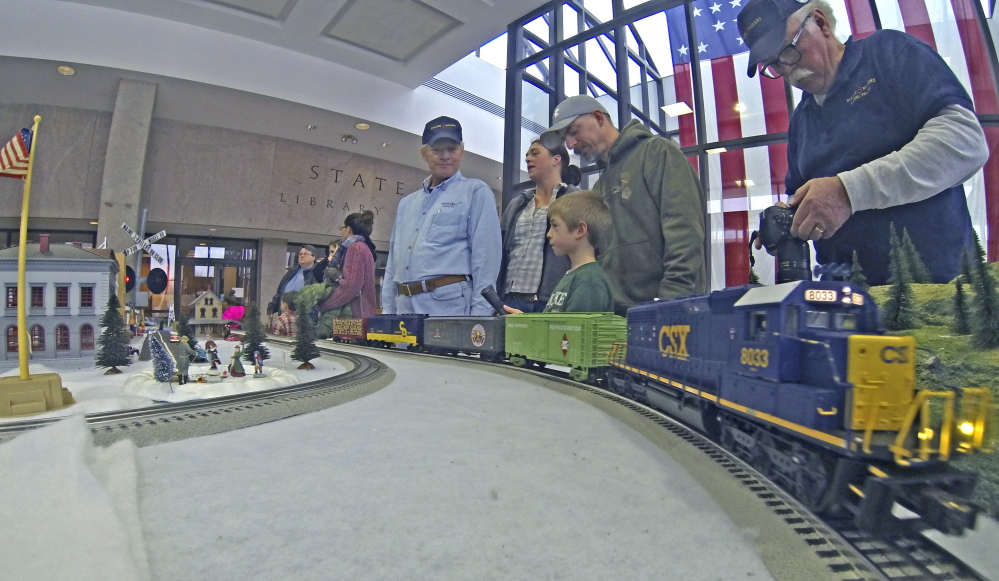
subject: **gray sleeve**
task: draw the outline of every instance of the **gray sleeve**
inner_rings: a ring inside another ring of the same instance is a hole
[[[989,155],[988,146],[982,129],[974,112],[958,105],[949,105],[925,123],[913,139],[899,150],[838,175],[845,187],[854,212],[864,210],[885,208],[925,200],[950,187],[960,184],[969,179],[985,164]]]

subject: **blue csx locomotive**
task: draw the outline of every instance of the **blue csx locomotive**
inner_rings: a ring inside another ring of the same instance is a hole
[[[796,495],[815,511],[852,512],[858,527],[878,532],[902,523],[891,516],[895,501],[922,517],[919,524],[954,534],[973,527],[979,508],[968,500],[976,478],[947,465],[951,451],[970,452],[983,447],[986,421],[991,421],[991,392],[984,388],[942,392],[916,391],[914,338],[884,335],[878,309],[866,293],[853,290],[848,282],[796,282],[769,286],[743,286],[678,300],[649,302],[629,309],[627,343],[611,356],[605,384],[614,391],[693,423]]]

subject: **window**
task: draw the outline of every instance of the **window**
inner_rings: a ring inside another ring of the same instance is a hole
[[[31,308],[44,308],[44,293],[45,287],[41,286],[32,286],[30,290],[31,290]]]
[[[94,308],[94,287],[90,286],[81,286],[80,305],[81,308]]]
[[[753,312],[749,314],[749,340],[756,341],[763,341],[767,339],[768,335],[767,314],[764,312]]]
[[[14,353],[18,352],[18,328],[15,326],[9,326],[6,330],[6,349],[8,353]]]
[[[81,350],[94,350],[94,330],[92,326],[87,323],[80,328],[81,344]]]
[[[69,307],[69,298],[70,286],[56,286],[56,302],[55,306],[58,308],[64,308]]]
[[[31,344],[32,352],[42,352],[46,350],[45,337],[45,333],[43,327],[39,325],[33,325],[30,330]]]
[[[68,326],[61,324],[56,327],[55,335],[56,333],[56,351],[66,351],[70,350],[70,332]]]
[[[7,308],[17,308],[17,295],[18,295],[16,286],[9,286],[6,288],[7,292],[6,304]]]
[[[805,311],[805,323],[807,327],[814,328],[829,328],[829,313],[824,311]]]
[[[843,330],[855,330],[858,328],[856,315],[852,313],[836,313],[834,317],[834,324],[836,329]]]

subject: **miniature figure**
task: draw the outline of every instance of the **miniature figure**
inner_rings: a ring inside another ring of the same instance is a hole
[[[254,351],[253,365],[254,367],[254,377],[263,376],[263,361],[259,352],[260,351]]]
[[[188,342],[189,338],[186,336],[182,336],[174,349],[175,353],[178,378],[178,385],[186,384],[189,378],[188,373],[191,361],[196,353],[190,346]]]
[[[211,338],[207,338],[205,344],[206,358],[210,363],[210,369],[218,371],[218,366],[221,362],[218,355],[218,348],[216,343]]]
[[[228,369],[230,377],[245,377],[245,371],[241,362],[241,348],[237,344]]]

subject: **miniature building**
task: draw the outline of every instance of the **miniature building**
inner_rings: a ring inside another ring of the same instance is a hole
[[[209,334],[217,336],[222,335],[222,314],[224,310],[221,299],[213,292],[209,290],[197,296],[189,305],[189,321],[198,336]]]
[[[91,356],[96,353],[96,339],[100,334],[99,321],[105,310],[110,292],[116,292],[119,267],[113,255],[63,244],[49,245],[47,235],[42,235],[40,243],[29,243],[26,247],[26,276],[27,324],[31,341],[31,359]],[[3,355],[6,360],[18,360],[17,298],[18,247],[0,250],[0,284],[3,288],[5,302],[0,325],[4,329],[5,343]]]

